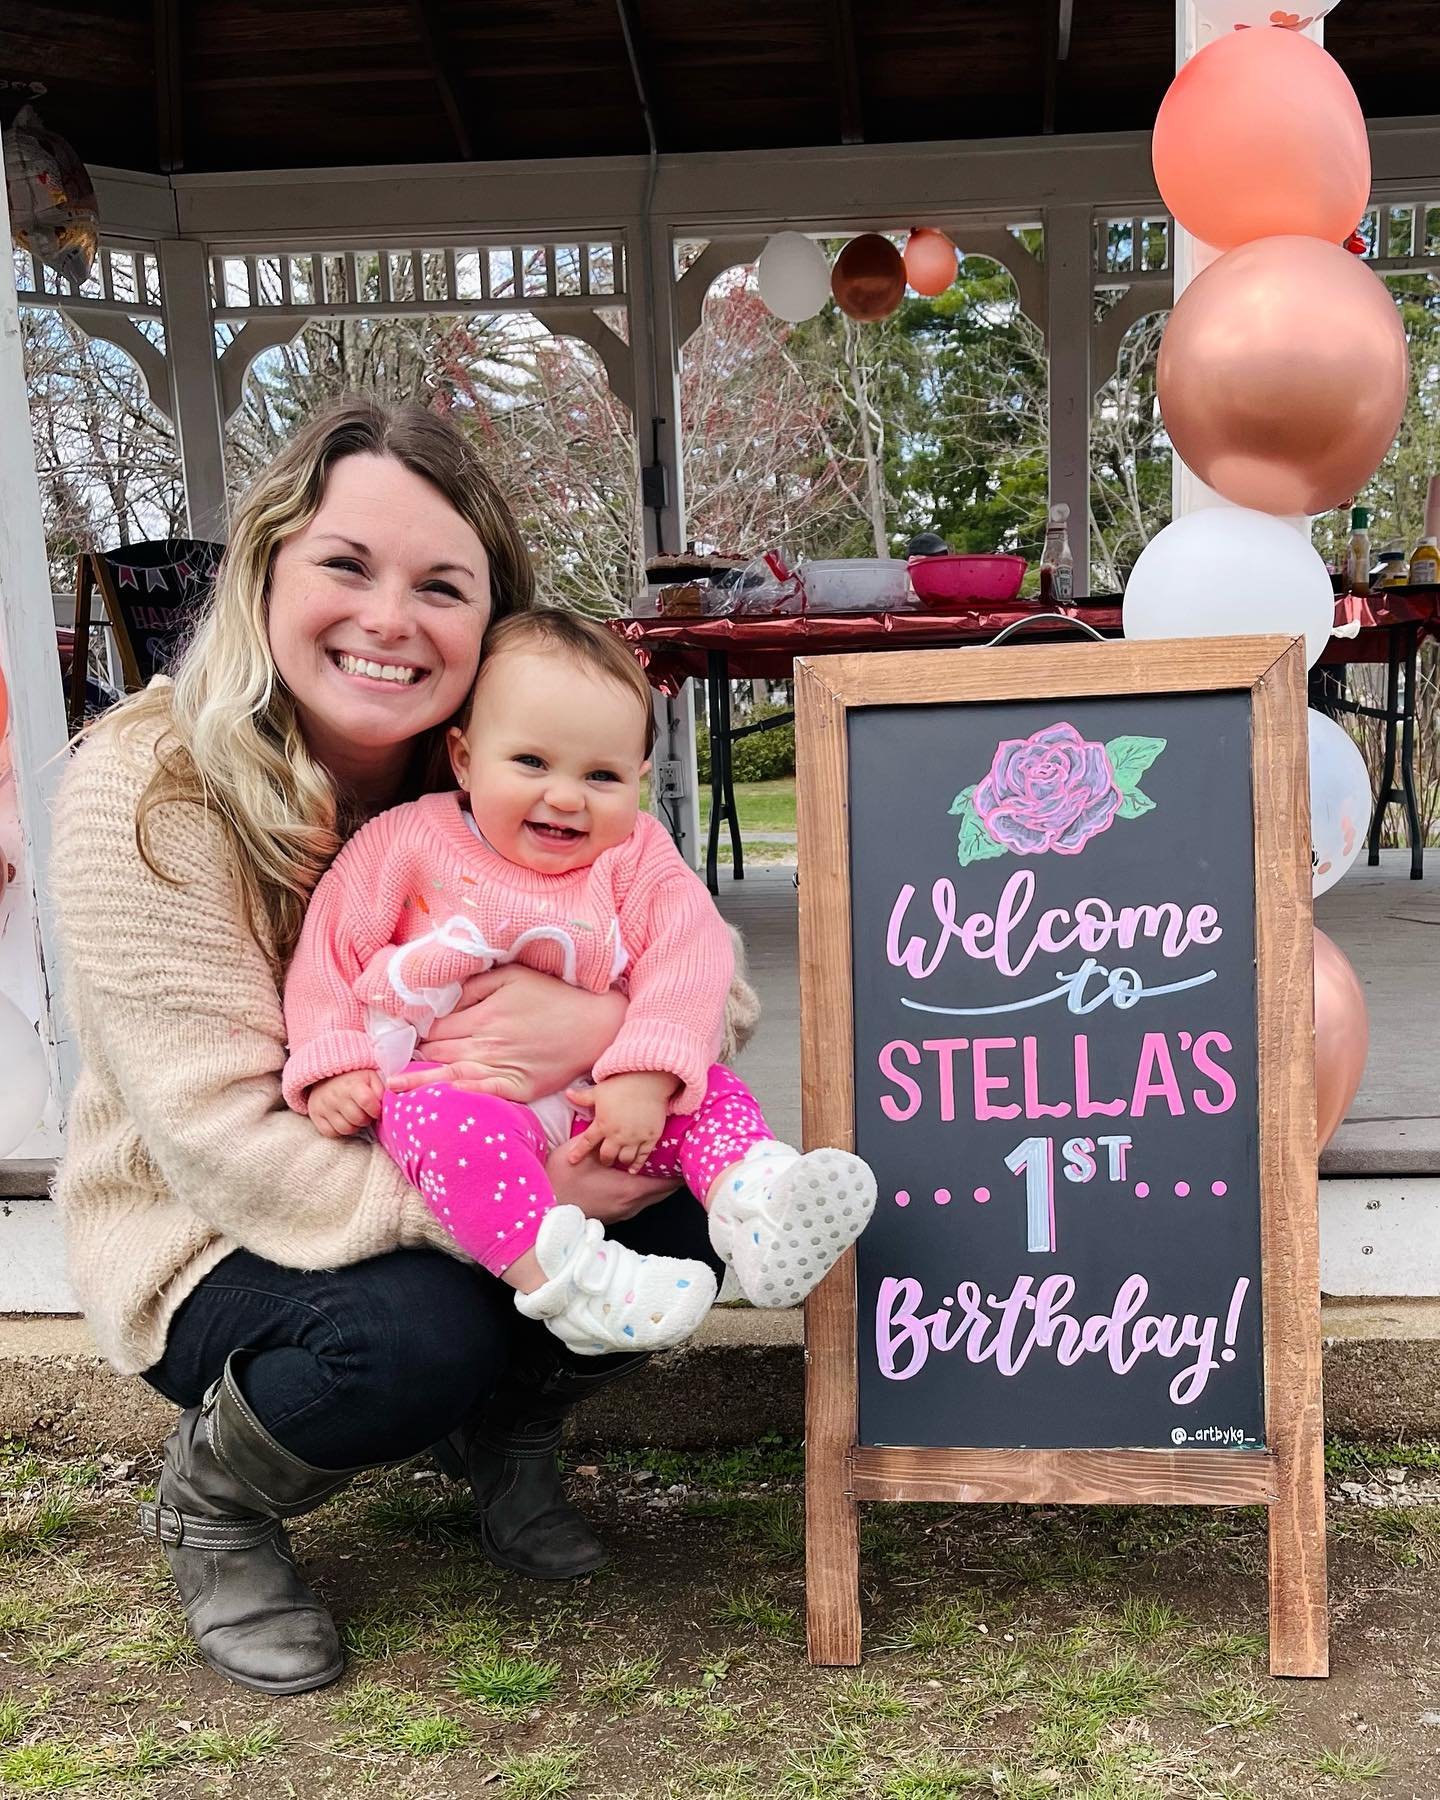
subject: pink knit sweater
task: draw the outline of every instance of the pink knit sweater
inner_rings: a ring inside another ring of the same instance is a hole
[[[692,1112],[704,1095],[707,1069],[717,1060],[734,960],[731,938],[700,879],[686,865],[657,819],[642,813],[629,837],[584,869],[553,875],[528,870],[499,856],[480,838],[460,794],[434,794],[384,813],[353,836],[315,890],[286,984],[285,1013],[290,1046],[282,1084],[290,1107],[304,1112],[308,1088],[334,1074],[382,1066],[387,1024],[414,1028],[402,1034],[405,1055],[436,1018],[455,1008],[464,979],[493,965],[518,961],[592,992],[624,985],[630,1002],[622,1030],[593,1070],[596,1079],[636,1071],[668,1072],[684,1084],[671,1109]]]

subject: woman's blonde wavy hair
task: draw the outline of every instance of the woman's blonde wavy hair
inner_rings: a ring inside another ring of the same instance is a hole
[[[179,801],[202,805],[220,817],[231,840],[246,919],[279,973],[295,947],[309,893],[355,824],[331,777],[308,752],[293,698],[278,674],[269,645],[267,619],[270,580],[277,548],[314,518],[335,464],[357,453],[391,457],[437,489],[479,536],[488,555],[493,620],[532,605],[534,588],[532,563],[509,506],[467,437],[452,422],[414,406],[389,406],[364,398],[340,401],[306,425],[253,482],[238,504],[210,603],[169,684],[151,686],[116,710],[120,726],[163,721],[157,766],[138,807],[136,831],[138,850],[157,876],[170,879],[152,858],[151,825],[156,808]],[[450,783],[443,722],[416,741],[404,799]]]

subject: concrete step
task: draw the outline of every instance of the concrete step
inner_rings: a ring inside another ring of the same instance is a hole
[[[804,1435],[802,1321],[799,1312],[767,1313],[740,1306],[716,1308],[692,1343],[660,1357],[633,1379],[601,1392],[574,1420],[572,1435],[581,1442],[615,1446],[697,1448],[740,1446],[774,1433],[792,1439]],[[64,1453],[111,1451],[136,1455],[158,1446],[173,1422],[174,1410],[140,1380],[120,1378],[99,1359],[82,1320],[72,1318],[0,1316],[0,1437],[19,1437]],[[1365,1441],[1440,1440],[1440,1303],[1432,1300],[1327,1301],[1323,1319],[1327,1429],[1334,1435]]]

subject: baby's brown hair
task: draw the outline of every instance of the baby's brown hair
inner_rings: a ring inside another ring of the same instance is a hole
[[[498,619],[484,637],[480,667],[466,715],[467,724],[492,661],[504,651],[525,648],[557,651],[582,667],[592,669],[632,692],[641,708],[644,722],[644,754],[648,758],[655,744],[656,728],[649,684],[632,652],[608,629],[575,613],[557,608],[533,608]]]

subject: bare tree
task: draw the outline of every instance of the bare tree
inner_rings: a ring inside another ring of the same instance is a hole
[[[1152,535],[1170,520],[1172,458],[1160,416],[1154,376],[1167,314],[1148,315],[1128,332],[1121,345],[1116,372],[1101,390],[1093,405],[1091,431],[1091,578],[1100,591],[1121,592],[1136,559]]]
[[[682,372],[682,429],[687,510],[693,538],[733,551],[781,547],[794,554],[823,552],[852,529],[857,510],[865,512],[863,461],[852,454],[844,372],[821,380],[796,330],[771,315],[754,289],[751,270],[731,271],[707,295],[700,329],[685,348]]]
[[[443,349],[440,369],[456,415],[476,433],[535,553],[540,589],[547,601],[599,616],[626,610],[643,581],[638,451],[629,413],[613,393],[599,358],[580,341],[532,329],[516,342],[502,389],[496,386],[497,363],[480,355],[474,330],[467,322],[455,324]]]
[[[72,584],[77,553],[185,533],[183,488],[173,428],[150,403],[139,369],[118,348],[89,337],[62,312],[27,308],[21,312],[22,344],[26,367],[31,429],[41,494],[52,583],[60,589]]]

